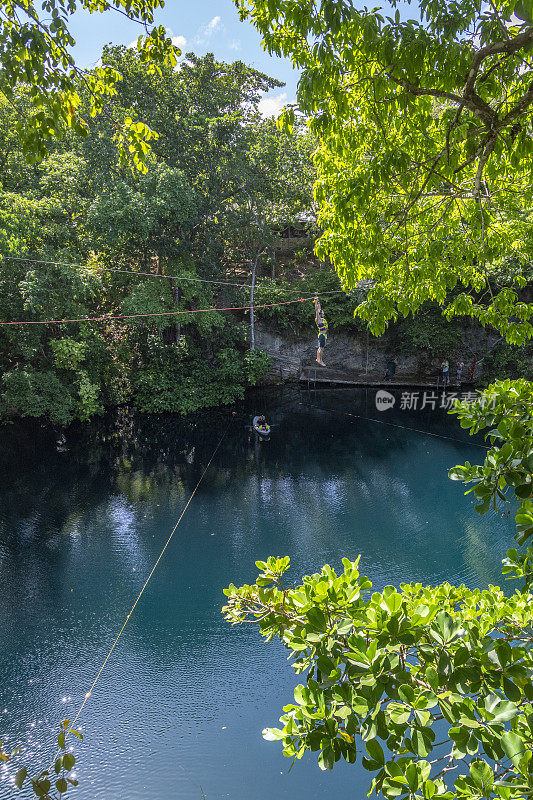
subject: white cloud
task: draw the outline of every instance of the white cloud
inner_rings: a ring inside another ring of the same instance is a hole
[[[239,51],[241,48],[241,44],[240,40],[234,39],[228,45],[230,50]]]
[[[258,108],[260,114],[265,118],[275,116],[277,117],[283,108],[287,103],[287,93],[284,92],[272,97],[264,97],[259,101]]]
[[[172,44],[180,49],[184,49],[187,43],[187,41],[185,37],[181,35],[177,35],[179,36],[171,36]]]
[[[199,29],[195,41],[196,44],[204,44],[217,32],[224,30],[224,27],[220,16],[217,15],[211,19],[209,23]]]
[[[221,16],[215,16],[208,24],[204,30],[207,35],[211,35],[217,30],[221,27]]]

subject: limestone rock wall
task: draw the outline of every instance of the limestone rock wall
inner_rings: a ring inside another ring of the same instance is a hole
[[[385,335],[377,339],[365,334],[351,334],[333,331],[329,333],[324,358],[325,364],[335,370],[359,374],[363,377],[367,374],[377,376],[383,375],[387,361],[393,357],[397,365],[397,377],[422,377],[436,374],[440,365],[440,358],[421,351],[411,356],[404,356],[396,350],[389,336]],[[269,353],[274,361],[273,368],[266,381],[289,380],[299,376],[303,368],[314,364],[316,356],[317,340],[313,334],[306,338],[293,336],[287,333],[277,333],[258,323],[255,332],[256,347]],[[455,362],[461,357],[467,365],[474,359],[480,359],[492,349],[499,340],[498,336],[482,330],[474,330],[459,343],[456,352],[447,354],[454,374]]]

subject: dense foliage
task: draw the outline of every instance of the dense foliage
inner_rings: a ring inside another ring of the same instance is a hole
[[[296,672],[306,674],[306,683],[295,686],[294,701],[285,705],[280,727],[264,730],[265,739],[282,741],[285,756],[299,760],[308,750],[317,753],[320,768],[331,769],[341,758],[352,764],[360,756],[363,766],[374,775],[370,789],[390,800],[397,798],[522,798],[533,792],[531,764],[533,741],[531,595],[518,592],[507,598],[497,586],[480,591],[445,584],[433,588],[416,583],[385,587],[382,592],[371,592],[372,582],[359,574],[358,563],[343,559],[344,570],[338,575],[328,564],[317,574],[305,576],[302,584],[284,583],[290,559],[271,558],[257,563],[260,573],[254,585],[227,588],[226,618],[234,624],[256,622],[267,641],[279,637],[289,652]]]
[[[246,315],[209,312],[174,317],[168,312],[248,305],[250,277],[250,262],[259,254],[258,276],[267,268],[268,246],[298,211],[308,213],[312,224],[313,141],[302,127],[292,135],[279,132],[273,120],[262,120],[257,111],[260,95],[279,83],[240,62],[226,64],[189,54],[178,70],[162,63],[154,74],[137,49],[107,46],[102,57],[102,68],[114,69],[124,77],[105,105],[118,117],[139,115],[158,135],[145,159],[150,169],[145,173],[129,169],[113,136],[114,124],[108,113],[93,119],[83,139],[67,134],[61,142],[49,142],[50,155],[28,168],[23,148],[12,132],[17,113],[10,103],[0,103],[0,128],[7,133],[0,142],[0,257],[0,316],[2,321],[62,319],[143,314],[167,314],[160,317],[0,328],[1,412],[3,416],[48,416],[54,423],[68,423],[72,418],[87,419],[109,406],[127,402],[143,412],[188,412],[205,406],[232,402],[269,369],[269,359],[261,352],[249,352]],[[80,82],[80,109],[89,111],[92,100]],[[279,290],[285,301],[298,295],[284,286]]]
[[[486,6],[470,0],[448,3],[421,0],[411,11],[403,3],[392,0],[390,14],[355,5],[351,0],[288,2],[284,0],[235,0],[243,18],[250,17],[264,38],[268,51],[291,57],[302,73],[298,89],[298,104],[319,141],[315,195],[320,204],[320,221],[324,228],[317,252],[333,261],[346,287],[354,287],[359,279],[373,279],[376,284],[357,313],[381,333],[389,321],[418,309],[428,299],[444,304],[447,316],[468,315],[497,328],[512,343],[522,343],[533,335],[531,303],[523,302],[519,294],[531,253],[531,202],[533,189],[530,178],[533,61],[531,55],[533,20],[528,3],[504,0]],[[519,267],[514,284],[494,293],[488,279],[489,272],[511,258]],[[294,117],[293,108],[284,115],[288,125]],[[449,289],[459,288],[448,301]]]
[[[114,127],[114,140],[119,149],[121,162],[130,162],[143,172],[147,170],[146,163],[149,144],[158,134],[135,115],[119,115],[109,100],[115,97],[123,75],[110,65],[104,64],[91,71],[84,71],[77,66],[72,51],[75,42],[69,29],[70,16],[81,10],[91,13],[121,14],[139,24],[141,33],[136,44],[139,56],[153,75],[160,74],[162,65],[175,67],[180,51],[173,43],[163,26],[155,26],[155,12],[165,4],[163,0],[43,0],[40,11],[34,0],[1,0],[0,5],[0,64],[1,70],[0,95],[14,110],[15,116],[13,129],[19,138],[25,159],[34,163],[49,155],[51,144],[69,133],[85,138],[91,129],[88,120],[103,113]],[[82,105],[82,93],[86,101]]]

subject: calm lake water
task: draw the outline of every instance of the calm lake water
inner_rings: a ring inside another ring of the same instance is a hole
[[[477,586],[500,581],[500,561],[513,536],[513,521],[493,515],[480,519],[460,484],[447,480],[447,468],[458,463],[483,459],[483,451],[460,430],[456,420],[438,412],[375,411],[374,392],[340,390],[305,393],[291,388],[248,398],[232,417],[230,410],[212,411],[188,419],[137,417],[125,413],[62,433],[37,425],[11,425],[0,429],[0,738],[8,747],[23,744],[26,762],[45,769],[55,752],[53,727],[64,717],[72,718],[221,435],[229,424],[227,435],[79,721],[86,740],[77,747],[79,788],[71,793],[82,800],[133,800],[304,799],[366,796],[369,775],[359,766],[340,765],[330,774],[319,771],[314,753],[296,764],[290,774],[279,744],[263,741],[260,730],[277,722],[297,680],[279,643],[263,644],[255,627],[230,628],[220,613],[223,586],[253,581],[257,573],[254,562],[271,554],[291,556],[293,578],[361,554],[361,569],[378,587],[415,579],[432,585],[445,580]],[[270,442],[257,443],[245,426],[256,409],[274,423]],[[13,786],[11,768],[0,768],[0,799],[22,796]]]

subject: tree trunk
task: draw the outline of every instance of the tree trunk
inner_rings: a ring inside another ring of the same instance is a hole
[[[176,331],[176,342],[179,343],[181,335],[181,331],[180,318],[181,317],[177,316]],[[179,308],[179,285],[176,285],[175,290],[175,299],[177,308]]]
[[[254,293],[256,273],[257,266],[260,254],[260,250],[258,250],[255,260],[253,264],[252,274],[251,297],[250,317],[251,323],[251,350],[255,350],[255,338],[254,321],[255,323],[254,314]]]

